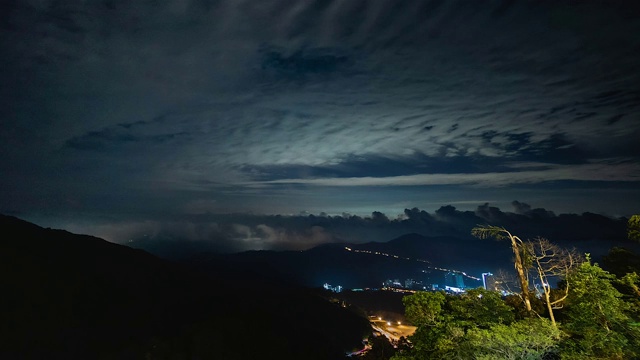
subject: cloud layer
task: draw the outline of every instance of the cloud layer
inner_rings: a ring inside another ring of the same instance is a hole
[[[60,214],[129,217],[136,221],[160,221],[180,214],[239,212],[291,213],[302,210],[366,212],[479,200],[482,195],[503,204],[520,195],[546,206],[575,212],[594,211],[626,215],[636,211],[640,195],[640,88],[640,23],[637,5],[624,3],[499,1],[478,2],[450,1],[299,1],[174,1],[133,4],[125,1],[25,1],[5,3],[0,21],[0,89],[1,211],[34,217]],[[278,234],[266,225],[263,234]],[[314,232],[300,237],[323,238]]]
[[[417,208],[405,209],[401,214],[393,215],[375,211],[366,217],[348,214],[334,215],[321,214],[317,215],[305,214],[286,216],[277,215],[273,216],[242,214],[214,215],[193,215],[170,221],[114,222],[99,225],[65,224],[66,228],[79,232],[92,231],[97,235],[112,241],[146,249],[166,257],[187,257],[203,251],[218,252],[232,252],[248,250],[305,250],[325,243],[344,242],[357,244],[369,242],[385,242],[410,232],[428,236],[451,236],[463,242],[471,238],[470,234],[473,227],[488,224],[505,227],[522,238],[545,237],[565,247],[577,246],[580,250],[600,255],[613,246],[635,246],[630,241],[626,241],[626,219],[615,219],[591,213],[575,214],[557,214],[545,208],[534,208],[527,203],[511,201],[512,211],[504,211],[487,203],[476,206],[473,211],[462,211],[451,205],[443,206],[431,213]],[[486,249],[495,249],[492,245]]]

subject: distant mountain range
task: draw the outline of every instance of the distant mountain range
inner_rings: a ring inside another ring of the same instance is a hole
[[[196,248],[193,242],[169,241],[154,242],[150,240],[130,243],[134,247],[140,247],[164,257],[180,260],[201,271],[212,273],[222,264],[227,267],[239,268],[246,272],[248,278],[261,279],[269,273],[272,281],[281,281],[306,286],[316,287],[326,283],[339,284],[347,288],[380,287],[385,279],[412,279],[428,284],[443,284],[445,271],[437,269],[448,269],[464,272],[473,277],[480,278],[483,272],[511,271],[513,267],[511,249],[509,243],[488,239],[481,240],[470,236],[426,236],[412,232],[386,242],[351,243],[347,242],[324,244],[305,251],[250,251],[232,254],[218,254],[210,252],[206,247]],[[607,239],[600,240],[586,236],[583,229],[577,229],[574,237],[565,236],[558,244],[568,248],[575,247],[581,252],[589,252],[596,261],[614,246],[623,246],[638,250],[640,246],[634,243]],[[592,226],[597,226],[599,222],[608,221],[597,234],[606,234],[612,221],[600,216],[594,216]],[[556,234],[558,230],[542,228],[540,232]],[[467,285],[481,284],[468,277]],[[189,243],[192,247],[181,248],[180,243]],[[534,233],[533,228],[524,233]]]
[[[379,288],[385,279],[412,279],[426,283],[442,283],[446,272],[438,269],[448,269],[468,272],[471,276],[480,277],[481,272],[502,268],[511,268],[511,253],[507,244],[489,240],[469,239],[461,239],[449,237],[427,237],[416,234],[408,234],[384,243],[373,242],[362,244],[324,244],[306,251],[252,251],[233,254],[209,254],[196,256],[187,262],[196,269],[206,272],[214,272],[221,262],[231,267],[241,268],[263,276],[267,272],[284,282],[316,287],[327,283],[348,288]],[[468,278],[469,284],[476,285],[480,284]]]
[[[482,243],[478,240],[468,240],[466,246],[460,247],[460,239],[443,237],[429,238],[416,234],[408,234],[385,243],[347,244],[325,244],[306,251],[253,251],[227,255],[212,254],[197,256],[189,262],[199,270],[209,272],[211,264],[227,263],[232,267],[242,268],[260,276],[268,273],[282,281],[308,286],[317,287],[325,283],[342,286],[346,288],[381,287],[382,282],[387,279],[412,279],[426,283],[442,283],[445,272],[433,268],[448,268],[462,271],[477,272],[477,276],[488,268],[503,267],[510,267],[510,249],[502,244],[492,242]],[[481,243],[492,250],[489,257],[478,258],[476,249]],[[469,259],[463,263],[460,259]]]
[[[339,359],[348,351],[361,346],[361,340],[371,331],[367,320],[304,289],[284,285],[280,282],[261,282],[226,263],[210,264],[206,275],[171,262],[160,259],[146,252],[111,243],[91,236],[76,235],[62,230],[44,229],[16,218],[0,215],[0,225],[4,232],[0,245],[0,359],[56,358],[75,359],[207,358],[240,359],[273,358]]]
[[[406,210],[394,219],[378,212],[365,217],[346,214],[341,216],[319,215],[286,215],[226,214],[195,215],[163,222],[124,224],[114,224],[106,228],[122,229],[115,234],[105,231],[105,235],[114,241],[127,241],[128,246],[144,249],[163,258],[184,259],[206,252],[232,253],[255,249],[274,250],[306,250],[319,244],[334,243],[351,244],[369,242],[385,242],[409,234],[417,234],[427,237],[448,237],[465,240],[474,240],[470,233],[472,228],[479,225],[489,225],[502,226],[523,239],[542,237],[566,247],[579,246],[592,253],[601,253],[615,243],[622,246],[626,241],[626,218],[617,218],[591,213],[555,215],[552,211],[540,208],[533,209],[526,204],[514,201],[515,212],[504,212],[487,204],[479,206],[473,211],[460,211],[450,205],[444,206],[432,213],[415,208]],[[87,233],[94,233],[98,229],[84,228]],[[457,246],[461,252],[465,252],[465,246]],[[472,243],[474,250],[483,251]]]
[[[380,287],[385,279],[413,279],[425,283],[441,283],[446,269],[462,271],[473,277],[480,277],[481,272],[512,268],[510,247],[507,243],[470,237],[432,236],[410,233],[386,242],[324,244],[305,251],[251,251],[232,254],[218,254],[201,247],[180,247],[185,242],[131,242],[131,247],[142,247],[167,259],[161,259],[145,251],[111,243],[91,236],[77,235],[61,230],[45,229],[13,217],[0,215],[0,224],[5,234],[0,242],[0,348],[0,358],[97,358],[99,354],[106,358],[222,358],[229,359],[274,358],[339,359],[347,349],[357,348],[370,329],[367,320],[348,310],[332,304],[301,286],[318,287],[325,283],[351,288]],[[577,245],[582,252],[591,252],[596,260],[611,247],[623,245],[637,251],[640,246],[634,243],[582,239],[562,242],[562,246]],[[480,285],[467,276],[468,285]]]

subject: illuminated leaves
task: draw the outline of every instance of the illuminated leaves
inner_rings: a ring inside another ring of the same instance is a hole
[[[640,242],[640,215],[633,215],[628,221],[627,229],[627,233],[628,239]]]

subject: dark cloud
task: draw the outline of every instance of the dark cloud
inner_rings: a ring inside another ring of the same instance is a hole
[[[184,137],[186,141],[191,137],[191,133],[186,131],[171,132],[171,127],[163,128],[161,132],[154,131],[151,133],[147,133],[139,128],[147,124],[139,122],[135,124],[119,124],[116,126],[96,131],[92,131],[80,136],[71,138],[66,141],[63,148],[69,148],[79,150],[100,150],[107,151],[120,150],[119,148],[136,143],[140,146],[159,145],[168,142],[179,140]]]
[[[417,208],[407,209],[399,216],[391,216],[377,211],[368,216],[345,214],[335,216],[306,214],[285,216],[279,215],[266,216],[262,215],[238,214],[219,215],[203,214],[162,221],[115,222],[98,225],[66,224],[65,227],[78,232],[89,230],[109,240],[147,249],[165,256],[188,256],[201,251],[230,252],[254,249],[277,250],[305,250],[321,244],[337,242],[363,243],[372,241],[384,242],[408,233],[415,233],[427,236],[448,236],[465,241],[471,239],[470,229],[479,225],[490,225],[503,226],[524,239],[541,236],[565,246],[576,246],[582,251],[604,251],[614,245],[630,245],[626,240],[626,218],[615,219],[591,213],[555,215],[552,211],[541,208],[532,209],[528,204],[512,201],[517,212],[505,212],[497,207],[486,204],[479,205],[474,211],[461,211],[450,205],[444,206],[432,213]]]
[[[525,215],[531,211],[531,206],[528,204],[519,202],[519,201],[514,200],[512,203],[513,206],[516,214],[520,214]]]
[[[640,124],[640,20],[634,3],[497,1],[316,1],[312,2],[264,1],[66,2],[46,1],[4,1],[0,10],[0,142],[0,211],[38,216],[45,212],[63,217],[112,215],[155,221],[205,210],[211,213],[243,212],[291,214],[301,211],[364,214],[378,211],[389,214],[416,207],[434,209],[441,204],[464,206],[486,202],[505,208],[513,198],[527,198],[547,208],[580,213],[587,211],[621,215],[635,213],[640,199]],[[517,208],[516,215],[549,217],[545,210]],[[511,218],[489,207],[476,210],[489,218]],[[411,221],[426,222],[429,216],[409,212]],[[318,238],[317,233],[299,232],[299,239]],[[438,217],[454,217],[455,212],[444,209]]]
[[[505,218],[505,214],[499,208],[490,206],[487,202],[483,205],[479,205],[474,214],[479,217],[490,223],[502,223]]]
[[[261,64],[263,70],[274,70],[279,74],[286,77],[300,78],[309,74],[316,75],[316,74],[325,76],[342,69],[348,65],[350,59],[345,55],[335,54],[335,50],[329,49],[304,49],[296,51],[291,54],[286,54],[276,49],[265,49],[261,51],[263,59]]]
[[[554,218],[555,216],[554,212],[547,210],[543,208],[538,208],[532,209],[530,205],[528,204],[516,201],[513,201],[512,204],[514,208],[514,211],[516,214],[525,215],[532,218]]]

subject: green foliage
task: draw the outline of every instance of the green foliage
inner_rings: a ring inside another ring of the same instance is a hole
[[[603,256],[602,261],[602,268],[619,277],[623,277],[625,274],[635,272],[640,272],[640,256],[625,248],[618,247],[614,247],[609,250],[607,255]]]
[[[481,360],[514,359],[526,359],[530,360],[547,358],[556,348],[561,336],[560,332],[549,320],[540,318],[535,319],[531,318],[512,323],[511,325],[497,324],[492,326],[488,329],[471,329],[467,334],[467,343],[469,358]]]
[[[526,311],[521,295],[512,294],[507,296],[503,299],[504,303],[512,308],[515,316],[515,320],[521,320],[535,316],[530,312]],[[547,311],[544,302],[540,299],[535,296],[532,292],[529,297],[532,308],[534,314],[545,315]]]
[[[632,320],[627,313],[631,310],[631,306],[622,299],[622,294],[614,288],[613,284],[615,277],[598,266],[587,261],[579,266],[576,272],[570,276],[569,280],[572,284],[572,288],[566,301],[567,307],[565,312],[566,320],[563,328],[567,331],[571,338],[565,342],[562,351],[562,357],[569,359],[595,358],[618,359],[635,358],[638,354],[638,341],[640,334],[637,327],[631,326]]]
[[[618,281],[615,285],[618,290],[623,294],[623,298],[630,306],[629,316],[634,319],[630,325],[636,327],[640,327],[640,276],[635,272],[627,274]]]
[[[487,328],[495,324],[509,324],[515,320],[513,309],[504,302],[499,293],[479,288],[470,290],[463,294],[449,297],[447,304],[448,314],[453,321],[457,322],[459,326],[466,328],[471,327]]]
[[[409,350],[402,351],[393,358],[396,359],[439,359],[468,358],[468,347],[463,346],[466,342],[466,334],[471,329],[486,329],[499,324],[509,324],[514,321],[513,309],[504,303],[498,293],[477,288],[460,295],[446,295],[442,293],[419,292],[404,298],[406,317],[419,329],[409,338],[414,347]]]
[[[640,300],[640,276],[635,272],[625,274],[625,276],[620,279],[619,283],[626,291],[622,294],[626,294],[633,298],[636,301]]]
[[[515,322],[511,308],[505,304],[497,293],[476,289],[461,295],[446,295],[435,322],[422,322],[426,325],[419,326],[416,332],[410,339],[413,345],[412,349],[399,352],[392,359],[396,360],[407,359],[421,360],[436,359],[541,359],[555,351],[560,340],[560,331],[553,327],[550,321],[543,319],[527,319]]]
[[[634,215],[628,220],[627,229],[627,235],[629,240],[639,241],[640,243],[640,215]]]
[[[443,305],[445,301],[445,295],[440,292],[417,292],[414,294],[403,298],[403,303],[405,307],[405,316],[410,322],[416,326],[433,325],[439,320]]]
[[[506,229],[502,227],[487,225],[483,226],[479,225],[479,226],[475,227],[471,230],[471,234],[476,237],[481,239],[494,238],[497,240],[507,239],[507,233],[508,233]]]
[[[620,279],[591,262],[588,253],[586,263],[570,252],[568,259],[551,244],[541,243],[541,251],[524,246],[524,242],[501,227],[483,226],[472,229],[472,234],[480,238],[510,238],[523,294],[502,299],[498,293],[477,289],[456,296],[439,293],[417,293],[403,299],[407,316],[419,329],[409,338],[414,347],[398,351],[392,359],[558,359],[625,359],[640,358],[640,287],[640,257],[624,249],[614,248],[603,260],[620,275]],[[537,266],[539,278],[547,276],[562,276],[558,289],[545,288],[545,302],[529,292],[526,272],[532,265]],[[640,241],[640,216],[633,216],[629,223],[630,237]],[[550,312],[553,305],[562,307],[557,324]]]
[[[434,325],[420,326],[410,338],[413,348],[398,353],[393,359],[445,359],[458,358],[455,354],[464,335],[464,330],[454,323],[444,322],[440,322]]]
[[[558,328],[548,319],[541,317],[531,317],[529,313],[520,313],[517,322],[513,309],[522,309],[520,297],[512,296],[502,300],[498,293],[477,289],[458,295],[446,295],[442,293],[418,293],[404,298],[407,315],[419,328],[410,338],[413,348],[398,351],[392,359],[548,359],[552,358],[573,359],[621,359],[640,358],[640,326],[633,318],[633,311],[638,309],[636,298],[627,295],[628,301],[613,285],[624,286],[637,290],[640,283],[640,276],[632,273],[619,280],[598,266],[587,261],[576,267],[567,279],[571,286],[562,314],[562,322]],[[539,299],[531,298],[531,304],[543,306]],[[545,312],[541,310],[536,313],[543,316]]]

